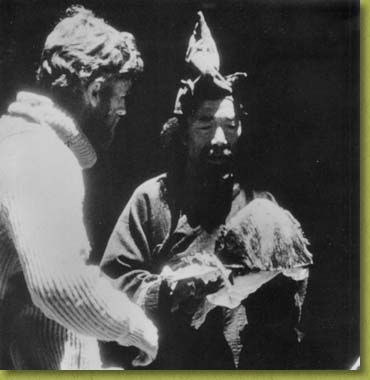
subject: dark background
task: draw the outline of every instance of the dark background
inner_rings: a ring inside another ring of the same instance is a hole
[[[112,149],[101,157],[97,166],[85,174],[89,190],[87,197],[87,221],[93,245],[93,261],[99,259],[116,220],[134,188],[144,180],[163,171],[164,165],[160,152],[159,133],[162,123],[170,116],[183,66],[184,53],[195,21],[196,10],[202,9],[219,47],[222,72],[247,71],[249,84],[244,94],[248,116],[242,139],[239,162],[240,178],[247,186],[272,192],[280,203],[291,211],[300,222],[310,241],[315,260],[305,306],[306,336],[303,345],[306,356],[304,367],[309,368],[335,369],[348,368],[359,353],[359,56],[359,7],[357,2],[332,0],[280,1],[273,0],[217,1],[90,0],[78,1],[119,29],[130,31],[135,35],[145,62],[145,72],[130,101],[130,115],[122,122]],[[77,1],[15,0],[1,0],[0,8],[0,111],[4,112],[18,90],[32,87],[40,53],[45,39],[67,6]]]

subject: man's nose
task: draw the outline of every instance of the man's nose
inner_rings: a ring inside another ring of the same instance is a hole
[[[126,101],[125,97],[123,96],[121,97],[120,98],[117,107],[116,114],[119,116],[125,116],[127,114]]]
[[[216,130],[213,139],[212,139],[210,144],[220,146],[218,145],[223,145],[227,144],[227,142],[225,134],[222,128],[222,127],[218,126]]]

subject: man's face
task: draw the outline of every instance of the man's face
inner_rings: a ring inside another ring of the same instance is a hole
[[[206,100],[202,102],[194,114],[187,119],[188,125],[187,146],[188,144],[188,158],[191,168],[206,167],[221,168],[228,168],[232,165],[236,144],[241,134],[241,126],[235,114],[233,97],[229,96],[222,99],[214,100]]]
[[[95,92],[94,88],[88,89],[90,98],[89,99],[88,109],[86,114],[87,116],[84,121],[85,126],[84,130],[86,131],[89,138],[96,147],[104,149],[108,148],[113,139],[116,127],[121,118],[127,114],[127,108],[126,103],[129,92],[132,86],[132,80],[113,76],[108,78],[100,78]]]

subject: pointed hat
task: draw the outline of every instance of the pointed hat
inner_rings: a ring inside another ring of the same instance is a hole
[[[185,59],[185,63],[187,74],[185,78],[181,80],[181,82],[176,99],[174,110],[174,114],[181,115],[186,113],[186,108],[190,103],[196,99],[208,99],[219,98],[223,96],[232,95],[234,91],[234,86],[242,79],[246,78],[247,74],[243,72],[238,72],[224,77],[220,72],[220,60],[216,44],[213,38],[210,30],[205,20],[203,13],[200,10],[197,14],[198,18],[188,44]]]

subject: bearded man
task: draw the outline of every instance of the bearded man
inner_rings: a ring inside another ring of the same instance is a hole
[[[277,206],[272,195],[266,192],[256,192],[243,190],[235,178],[235,154],[242,131],[243,109],[240,103],[238,87],[242,84],[247,74],[237,73],[224,77],[219,73],[219,60],[216,46],[203,15],[199,12],[198,21],[189,42],[186,60],[189,76],[182,82],[175,105],[174,116],[165,125],[162,131],[163,142],[168,154],[168,172],[149,180],[137,188],[121,215],[108,243],[102,262],[102,268],[111,277],[117,287],[126,293],[152,317],[159,330],[159,355],[150,368],[165,369],[223,369],[253,367],[245,358],[245,343],[250,344],[242,335],[254,317],[242,303],[252,294],[284,272],[284,279],[304,281],[308,273],[305,267],[311,263],[311,256],[305,246],[306,242],[300,232],[297,223]],[[286,310],[287,342],[292,343],[287,352],[296,349],[292,342],[296,342],[294,301],[297,290],[294,285],[288,294],[290,310]],[[265,242],[276,239],[271,250]],[[283,224],[287,227],[287,231],[278,231]],[[264,364],[260,362],[254,365],[264,368]],[[260,223],[259,215],[263,215],[264,222]],[[265,223],[269,229],[260,228]],[[303,302],[303,297],[298,297],[299,303]],[[257,354],[264,355],[262,348]],[[270,327],[265,326],[265,334]],[[266,355],[271,359],[270,351]]]
[[[115,341],[120,345],[137,347],[141,352],[133,365],[145,365],[154,359],[157,349],[157,330],[141,309],[129,300],[127,296],[113,288],[97,266],[87,265],[90,248],[83,219],[84,188],[82,170],[94,166],[99,151],[109,146],[118,122],[126,113],[126,99],[134,81],[143,69],[143,62],[132,35],[115,29],[83,7],[76,6],[67,10],[66,15],[55,27],[46,40],[37,74],[39,86],[37,92],[19,92],[16,101],[9,106],[8,112],[0,118],[0,311],[2,317],[0,327],[3,361],[0,367],[10,369],[101,369],[101,363],[97,339]]]

